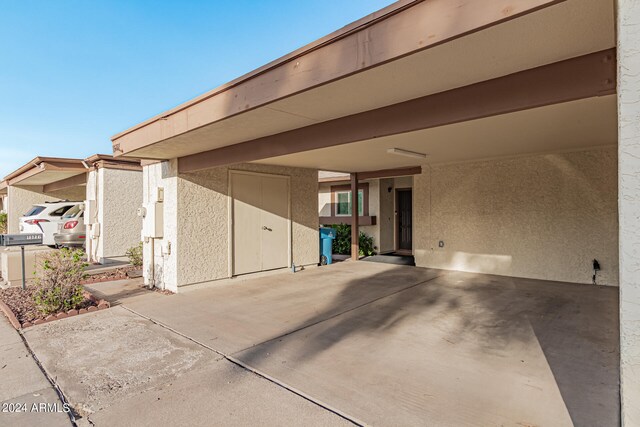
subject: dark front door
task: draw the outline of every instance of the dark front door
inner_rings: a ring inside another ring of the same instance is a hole
[[[412,189],[399,189],[397,192],[397,243],[398,249],[407,250],[412,250]]]

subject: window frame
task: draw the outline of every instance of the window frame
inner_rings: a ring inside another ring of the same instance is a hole
[[[37,205],[33,205],[23,216],[25,217],[29,217],[38,215],[43,212],[46,208],[46,206]]]
[[[352,202],[351,185],[338,185],[336,186],[331,186],[331,217],[352,217],[352,212],[351,214],[353,204]],[[362,207],[359,206],[358,217],[365,217],[369,216],[369,183],[358,183],[358,193],[362,192]],[[346,214],[338,214],[338,193],[349,193],[348,199],[350,213]]]
[[[335,216],[340,217],[348,217],[352,216],[352,208],[353,204],[352,199],[352,194],[351,190],[336,191],[336,209]],[[340,194],[347,194],[347,199],[348,197],[347,204],[347,213],[340,213],[339,210],[340,203],[339,198]],[[364,189],[358,189],[358,195],[362,194],[362,203],[358,205],[359,210],[358,215],[360,217],[364,216]]]
[[[64,205],[55,208],[47,214],[48,216],[53,217],[58,217],[62,219],[65,213],[74,207],[74,205]],[[57,214],[57,212],[62,210],[61,214]]]

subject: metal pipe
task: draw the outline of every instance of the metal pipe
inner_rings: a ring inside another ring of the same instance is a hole
[[[150,255],[150,263],[149,270],[150,276],[148,286],[149,289],[153,289],[155,286],[155,239],[150,236],[149,241],[151,246]],[[146,173],[146,200],[148,201],[151,197],[150,174],[150,166],[143,169]],[[143,221],[147,220],[143,217]],[[143,265],[144,263],[144,256],[143,258]],[[143,227],[144,230],[144,224]]]
[[[26,288],[26,283],[25,264],[25,259],[24,246],[21,246],[21,253],[22,273],[22,289],[25,290]]]
[[[151,258],[150,269],[150,277],[148,287],[149,289],[153,289],[155,286],[155,239],[153,238],[149,238],[149,239],[151,246],[151,253],[150,260]]]

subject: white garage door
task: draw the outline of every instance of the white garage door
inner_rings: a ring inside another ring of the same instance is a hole
[[[233,274],[237,275],[266,270],[288,267],[289,263],[290,224],[289,217],[289,178],[283,176],[256,174],[233,171],[230,176],[233,205]]]

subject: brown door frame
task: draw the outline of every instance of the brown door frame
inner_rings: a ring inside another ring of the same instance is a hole
[[[413,187],[403,187],[401,188],[395,188],[394,197],[394,214],[395,218],[394,225],[394,252],[407,253],[411,255],[413,254]],[[398,202],[399,200],[398,193],[402,191],[410,191],[412,196],[411,200],[412,204],[411,211],[412,235],[411,250],[401,249],[399,247],[399,217],[398,213],[399,209]]]

